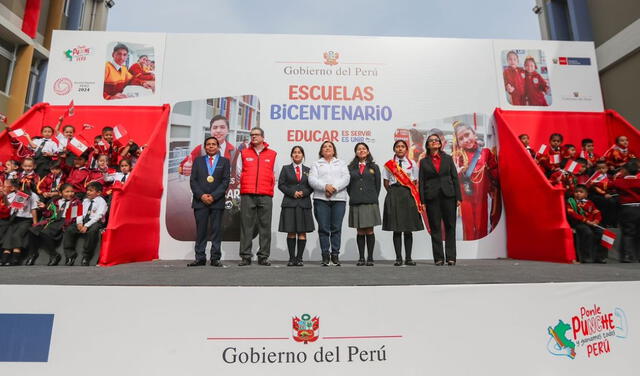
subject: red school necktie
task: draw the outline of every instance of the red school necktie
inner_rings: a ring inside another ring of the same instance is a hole
[[[361,175],[363,174],[365,167],[365,165],[364,164],[360,164],[359,167],[359,171]]]
[[[298,182],[302,179],[301,178],[300,166],[296,166],[296,175]]]

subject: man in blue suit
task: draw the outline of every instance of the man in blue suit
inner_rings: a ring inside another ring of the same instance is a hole
[[[230,180],[230,161],[219,154],[219,143],[215,137],[208,137],[204,143],[206,155],[194,159],[190,181],[190,186],[193,194],[192,203],[196,224],[195,261],[187,266],[202,266],[206,264],[206,255],[205,250],[208,239],[211,243],[211,266],[221,267],[222,218],[225,208],[225,196]],[[209,239],[208,232],[210,221],[212,230]]]

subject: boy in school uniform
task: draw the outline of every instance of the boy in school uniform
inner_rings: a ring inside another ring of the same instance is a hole
[[[35,171],[35,162],[34,158],[28,157],[23,160],[21,165],[22,171],[18,175],[18,180],[20,184],[20,190],[27,190],[31,192],[37,192],[37,185],[39,182],[40,178]]]
[[[86,196],[82,203],[82,214],[76,217],[76,226],[71,225],[63,235],[63,246],[66,258],[65,265],[70,266],[74,265],[77,255],[76,248],[76,244],[79,237],[85,237],[84,247],[81,264],[83,266],[89,266],[100,236],[100,231],[104,226],[104,220],[108,207],[106,202],[102,197],[102,185],[97,182],[92,182],[87,185]]]
[[[11,216],[9,228],[4,235],[2,239],[2,247],[4,250],[0,261],[0,265],[5,266],[14,266],[20,264],[23,256],[22,252],[26,247],[26,239],[27,233],[30,227],[37,222],[37,205],[39,201],[37,194],[28,190],[24,191],[20,190],[20,183],[16,180],[6,180],[4,186],[6,201],[10,206],[10,210]],[[27,259],[27,264],[33,264],[34,260]],[[15,206],[16,203],[20,203],[20,207]]]
[[[579,158],[575,162],[579,165],[579,169],[574,173],[565,170],[574,161],[568,161],[564,167],[565,169],[559,169],[554,172],[549,179],[553,187],[554,186],[562,186],[565,190],[565,197],[570,197],[573,195],[575,187],[579,184],[581,184],[589,178],[584,174],[586,169],[586,160]]]
[[[619,169],[636,156],[630,151],[628,138],[625,136],[618,136],[615,141],[615,145],[607,151],[603,157],[607,162],[611,175],[615,174]]]
[[[60,193],[59,189],[65,182],[65,176],[63,172],[59,161],[56,161],[51,164],[50,169],[51,172],[41,179],[37,185],[37,193],[40,195],[43,202],[58,198],[60,197]]]
[[[570,161],[575,160],[577,155],[577,150],[574,145],[570,144],[566,144],[562,146],[560,167],[561,166],[565,166],[569,160]]]
[[[535,161],[536,153],[531,147],[530,144],[530,139],[528,134],[521,134],[518,136],[520,141],[531,156]]]
[[[621,262],[627,263],[631,261],[634,257],[640,261],[640,254],[639,250],[640,242],[640,178],[637,177],[638,171],[637,163],[629,162],[620,169],[620,173],[618,177],[612,181],[610,186],[616,190],[619,194],[619,201],[620,207],[619,220],[622,237]]]
[[[576,252],[580,263],[589,263],[593,262],[600,263],[607,263],[607,250],[599,243],[602,236],[602,230],[598,226],[601,220],[601,214],[592,201],[587,199],[588,190],[585,185],[579,184],[575,189],[572,197],[567,200],[567,211],[568,221],[571,227],[575,230],[576,236]]]
[[[87,151],[74,159],[72,167],[63,162],[62,167],[63,171],[67,174],[66,183],[72,184],[77,197],[82,198],[84,197],[86,190],[85,183],[88,178],[90,174],[90,170],[86,167],[87,157],[91,152]]]
[[[105,145],[99,154],[104,154],[109,157],[108,168],[117,168],[119,159],[119,147],[114,144],[114,132],[113,127],[104,127],[101,134],[102,136],[102,140]]]
[[[597,161],[600,160],[600,156],[594,152],[594,142],[591,138],[586,138],[581,141],[582,149],[579,156],[587,160],[587,174],[591,176],[595,172],[596,166]]]
[[[608,172],[608,167],[606,161],[602,160],[598,160],[595,164],[596,169],[586,184],[589,189],[589,196],[596,206],[602,213],[602,225],[605,227],[615,227],[617,224],[617,201],[615,197],[611,195],[610,183],[611,181],[607,174]]]
[[[56,250],[63,236],[64,231],[71,226],[75,225],[77,218],[71,214],[80,210],[81,201],[75,197],[75,193],[71,184],[64,184],[60,187],[61,197],[47,205],[41,202],[37,205],[42,211],[42,220],[29,229],[29,239],[31,254],[37,254],[40,248],[44,248],[49,255],[48,266],[56,266],[61,260],[61,256]]]
[[[537,159],[540,165],[543,169],[547,177],[550,177],[552,173],[553,173],[560,168],[562,150],[561,146],[563,141],[563,136],[558,133],[554,133],[550,135],[549,141],[549,145],[543,154],[537,154]]]
[[[52,161],[52,157],[56,156],[59,150],[58,146],[52,139],[54,132],[54,128],[50,126],[44,126],[41,130],[42,137],[38,138],[32,140],[28,133],[26,135],[29,143],[29,147],[33,150],[36,168],[36,172],[40,178],[44,177],[49,171],[49,165]]]

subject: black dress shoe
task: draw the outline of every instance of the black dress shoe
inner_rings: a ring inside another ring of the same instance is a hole
[[[356,262],[356,266],[364,266],[365,264],[365,260],[363,259],[359,259],[357,263]]]
[[[403,264],[403,260],[401,259],[396,259],[395,263],[394,261],[394,266],[402,266]]]
[[[416,262],[411,259],[406,259],[405,261],[405,265],[410,266],[416,266]]]
[[[75,262],[77,256],[70,256],[72,257],[67,257],[65,261],[65,265],[68,266],[72,266],[76,263]]]
[[[333,254],[330,256],[331,262],[331,263],[335,265],[336,266],[341,266],[339,259],[339,256],[337,254]]]
[[[622,263],[630,263],[632,262],[630,258],[628,257],[624,257],[619,261]]]
[[[262,257],[258,259],[258,264],[264,266],[271,266],[271,262],[266,257]]]
[[[216,259],[217,260],[212,260],[210,261],[210,265],[216,267],[222,267],[223,265],[221,261]]]
[[[456,265],[456,261],[454,260],[448,260],[447,263],[447,265],[451,266],[455,266]]]
[[[10,265],[9,259],[10,259],[11,254],[9,253],[2,253],[2,256],[0,256],[0,266],[6,266]]]
[[[56,254],[55,256],[50,257],[49,261],[47,265],[50,266],[57,266],[61,260],[61,256],[60,254]]]
[[[32,266],[36,263],[35,262],[39,255],[37,254],[33,254],[35,255],[31,255],[26,259],[25,264],[27,266]]]
[[[304,264],[301,258],[299,259],[297,259],[295,263],[295,266],[304,266]]]
[[[607,259],[599,259],[595,261],[596,263],[601,264],[605,264],[607,263]]]
[[[437,266],[442,266],[444,265],[444,261],[436,261],[435,264]]]
[[[81,261],[81,266],[89,266],[90,264],[90,259],[86,257],[83,257]]]
[[[252,259],[247,257],[248,258],[242,258],[241,262],[237,265],[240,266],[246,266],[251,265]]]
[[[186,265],[189,267],[202,266],[206,265],[206,260],[196,260],[192,262]]]
[[[292,266],[296,266],[296,261],[292,259],[290,259],[287,264],[287,266],[291,267]]]
[[[366,263],[366,266],[374,266],[374,260],[372,259],[368,259]]]
[[[12,253],[9,265],[12,266],[17,266],[21,264],[21,253],[13,252],[15,253]]]
[[[329,266],[330,260],[330,256],[327,254],[323,254],[322,257],[322,266]]]

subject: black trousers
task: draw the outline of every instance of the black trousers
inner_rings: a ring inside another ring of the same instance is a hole
[[[445,255],[444,251],[446,251],[446,261],[456,261],[456,244],[455,237],[457,200],[453,197],[445,197],[441,191],[439,197],[433,200],[429,200],[425,203],[431,235],[431,239],[434,262],[445,261]],[[445,244],[443,250],[442,233],[442,223],[444,223],[445,237]]]
[[[98,221],[89,227],[86,233],[80,233],[75,224],[71,225],[64,233],[63,238],[63,246],[66,257],[72,257],[77,256],[76,248],[76,244],[79,237],[84,237],[83,252],[83,257],[91,259],[93,257],[96,246],[97,247],[100,236],[100,231],[104,225]]]
[[[203,208],[194,208],[194,213],[196,224],[195,258],[197,261],[206,260],[206,245],[208,241],[211,241],[211,260],[220,260],[221,256],[222,226],[222,217],[225,209],[216,209],[208,207]],[[211,231],[209,235],[209,229],[211,226]]]
[[[603,260],[607,259],[607,250],[600,243],[603,231],[599,228],[584,223],[571,220],[570,223],[571,227],[575,230],[576,236],[576,242],[575,246],[578,259],[581,263],[586,263]]]
[[[639,250],[640,242],[640,207],[633,207],[621,205],[620,210],[620,215],[619,219],[622,236],[622,241],[621,258],[633,258],[640,259],[640,254]]]

